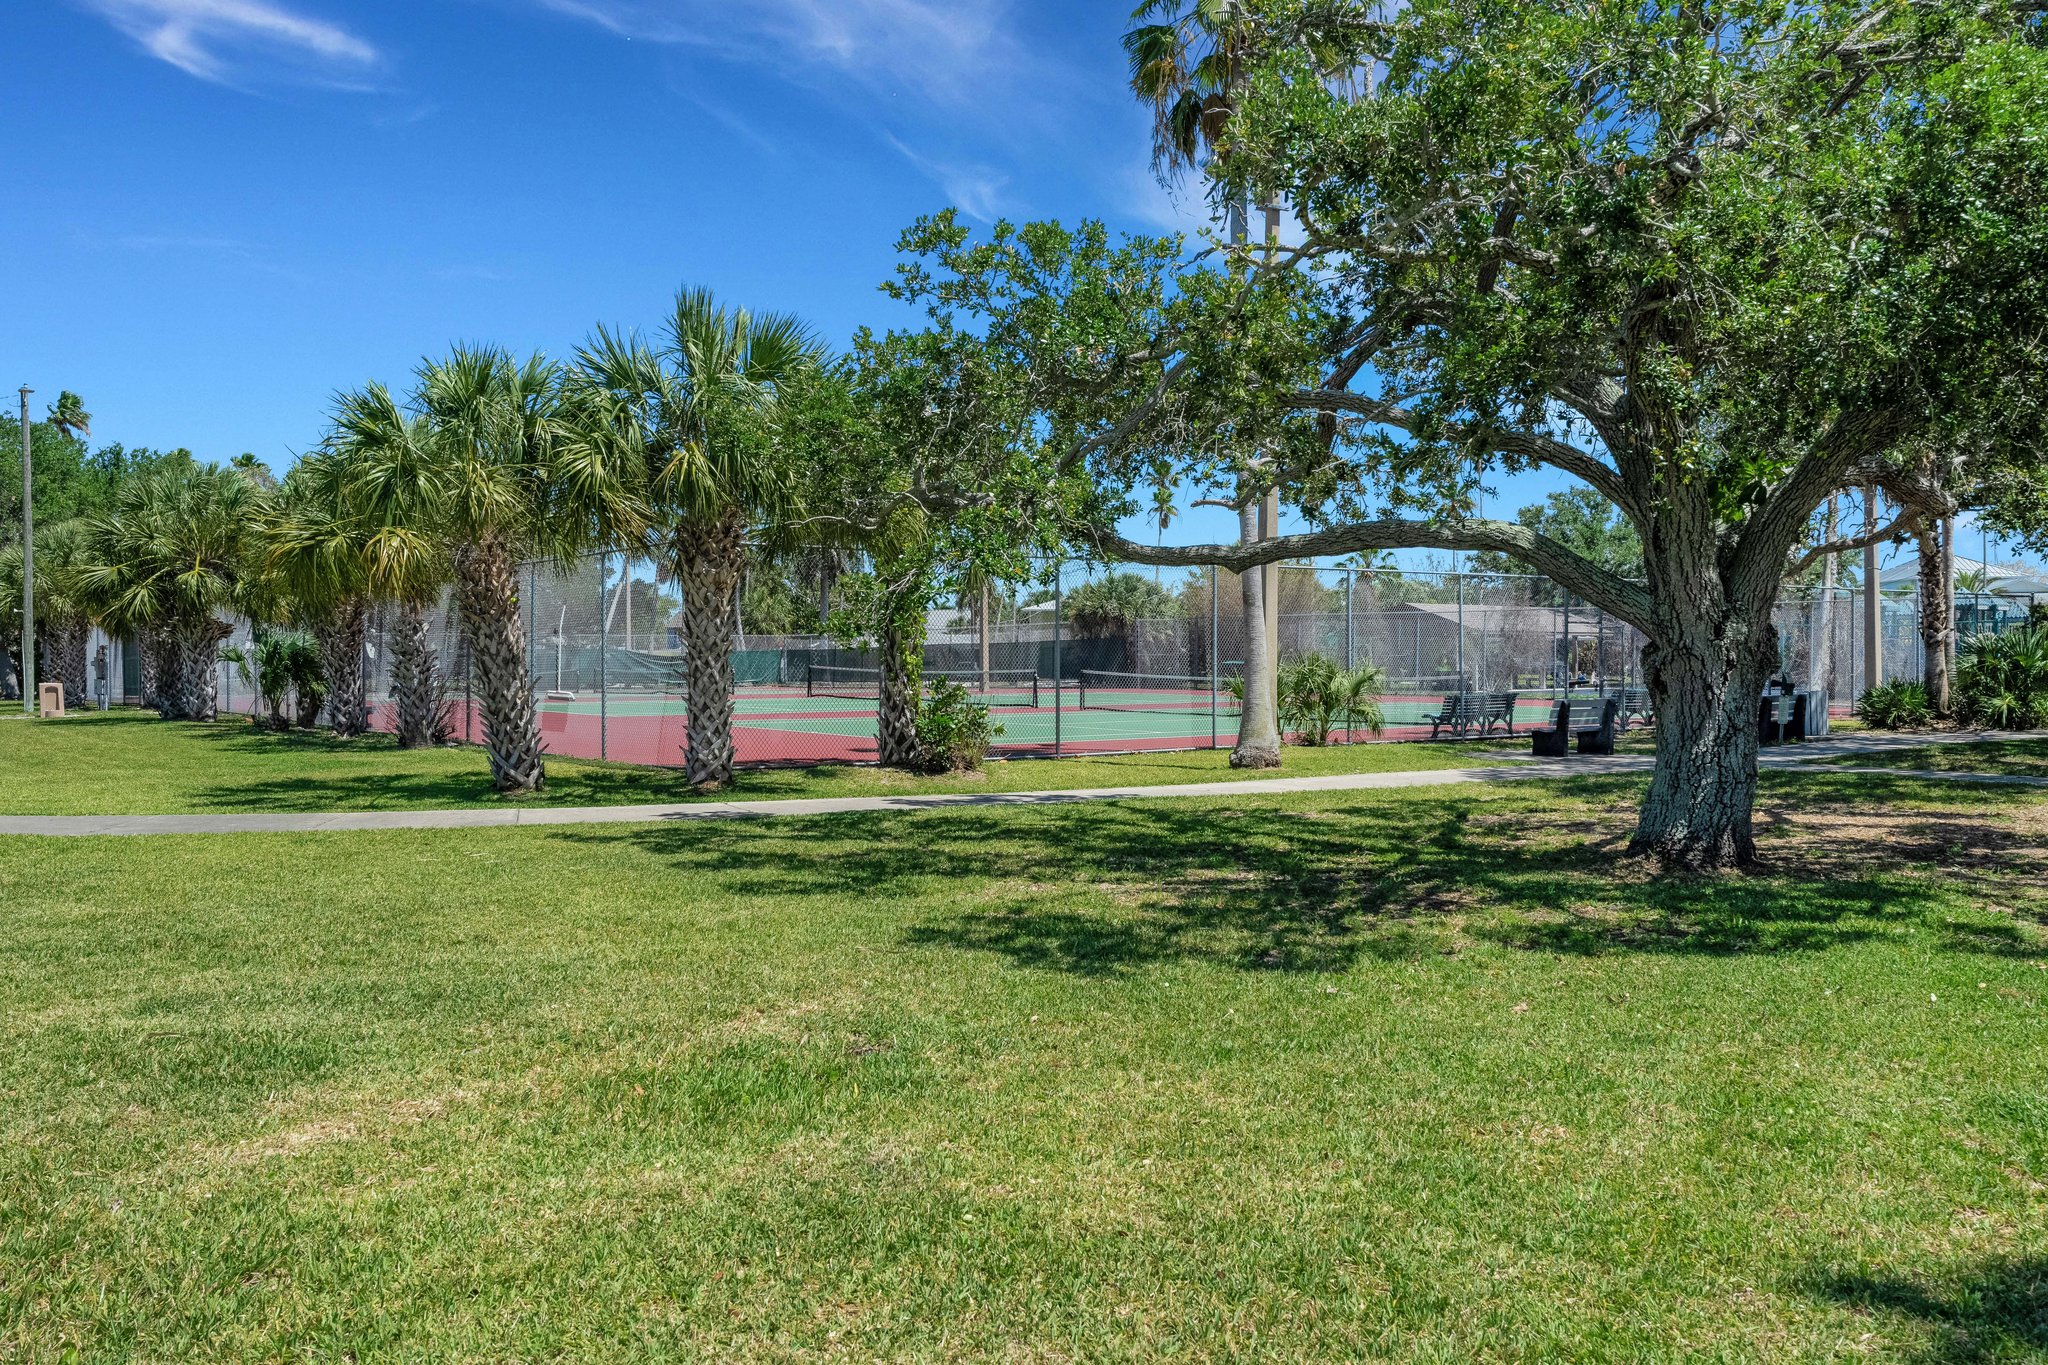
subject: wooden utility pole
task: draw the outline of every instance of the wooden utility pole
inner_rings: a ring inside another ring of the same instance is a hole
[[[1277,708],[1277,678],[1281,655],[1280,644],[1280,590],[1282,571],[1280,564],[1265,567],[1262,585],[1265,604],[1265,631],[1267,639],[1267,655]],[[1277,488],[1267,491],[1260,510],[1259,539],[1270,540],[1279,536],[1279,494]],[[1266,256],[1269,264],[1278,247],[1280,207],[1277,201],[1263,206]]]
[[[1882,613],[1878,579],[1878,549],[1874,540],[1864,546],[1865,691],[1882,684],[1884,673],[1882,654]],[[1875,488],[1867,485],[1864,491],[1864,532],[1866,537],[1877,528],[1878,502]]]
[[[22,517],[22,556],[23,592],[21,650],[19,666],[24,714],[34,716],[37,690],[34,605],[32,440],[29,407],[30,387],[24,385],[19,389],[23,492]]]

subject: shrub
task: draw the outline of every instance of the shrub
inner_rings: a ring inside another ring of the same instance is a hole
[[[221,652],[221,660],[236,663],[239,677],[259,691],[268,714],[255,716],[255,724],[283,730],[291,727],[284,711],[287,699],[295,694],[297,719],[300,726],[311,729],[326,698],[326,683],[316,642],[305,632],[265,630],[256,637],[249,652],[235,647]]]
[[[1386,680],[1384,670],[1368,665],[1348,672],[1322,654],[1309,654],[1282,665],[1278,677],[1280,723],[1304,746],[1321,747],[1330,743],[1333,731],[1341,727],[1348,732],[1363,727],[1376,736],[1384,732],[1384,720],[1378,699]]]
[[[1956,682],[1958,712],[1966,721],[1995,728],[2034,728],[2048,721],[2048,627],[2031,625],[2000,635],[1975,635],[1959,648]]]
[[[966,687],[943,678],[932,682],[918,714],[916,771],[933,774],[980,770],[993,740],[1002,733],[1002,727],[991,720],[988,708],[973,700]]]
[[[1894,681],[1880,684],[1866,691],[1856,704],[1856,715],[1867,724],[1876,729],[1899,729],[1925,727],[1932,721],[1932,710],[1924,684],[1917,682]]]

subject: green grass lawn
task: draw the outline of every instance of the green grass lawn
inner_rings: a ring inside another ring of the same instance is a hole
[[[1830,760],[1835,763],[1948,772],[1970,772],[2025,776],[2048,777],[2048,740],[2001,740],[1966,744],[1926,747],[1894,755],[1872,756],[1847,756]]]
[[[2048,795],[1825,774],[1767,778],[1764,875],[1666,883],[1614,860],[1641,784],[1630,778],[1463,788],[804,818],[747,824],[0,842],[0,1360],[751,1360],[2040,1361],[2048,1350]]]
[[[0,724],[0,814],[122,814],[459,808],[502,804],[490,791],[486,758],[478,747],[401,752],[387,735],[342,742],[322,733],[275,734],[236,719],[210,724],[173,723],[132,711]],[[1360,744],[1288,751],[1281,773],[1239,773],[1216,751],[993,763],[982,773],[932,779],[846,764],[746,771],[720,799],[760,799],[960,791],[1015,791],[1187,783],[1263,777],[1444,768],[1499,761],[1497,748],[1446,743]],[[693,800],[679,770],[550,758],[548,790],[524,804],[609,805]]]

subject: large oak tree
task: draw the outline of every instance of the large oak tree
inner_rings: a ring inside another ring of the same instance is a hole
[[[1039,226],[977,244],[944,218],[919,226],[898,290],[942,310],[972,310],[1036,363],[1048,417],[1104,482],[1103,514],[1135,510],[1160,476],[1221,483],[1215,450],[1258,448],[1317,531],[1257,543],[1159,549],[1098,530],[1098,544],[1136,562],[1247,567],[1301,556],[1418,547],[1508,553],[1639,628],[1660,717],[1659,753],[1633,846],[1679,867],[1710,867],[1752,860],[1757,695],[1781,657],[1770,614],[1824,498],[1889,453],[1958,428],[2041,364],[2048,300],[2048,62],[2034,5],[1732,3],[1572,7],[1433,0],[1392,7],[1323,0],[1251,0],[1247,19],[1259,36],[1217,193],[1290,205],[1299,228],[1282,253],[1247,270],[1149,268],[1157,252]],[[1470,515],[1489,474],[1545,466],[1597,491],[1631,522],[1644,545],[1643,579],[1631,580],[1529,527]],[[1258,441],[1205,439],[1224,413],[1270,426]],[[1370,81],[1327,80],[1331,42],[1345,42]],[[2034,427],[2007,436],[2039,448]]]

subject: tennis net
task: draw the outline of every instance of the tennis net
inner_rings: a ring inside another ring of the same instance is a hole
[[[1213,704],[1221,714],[1236,715],[1240,709],[1240,700],[1230,689],[1235,680],[1196,676],[1084,670],[1079,681],[1079,706],[1086,710],[1171,713],[1207,713]]]
[[[989,707],[1035,708],[1040,705],[1040,679],[1034,670],[1019,670],[992,670],[986,674],[978,670],[926,670],[922,676],[927,684],[940,680],[955,682]],[[856,700],[878,700],[881,692],[883,674],[881,669],[820,665],[809,666],[806,687],[807,696]]]

